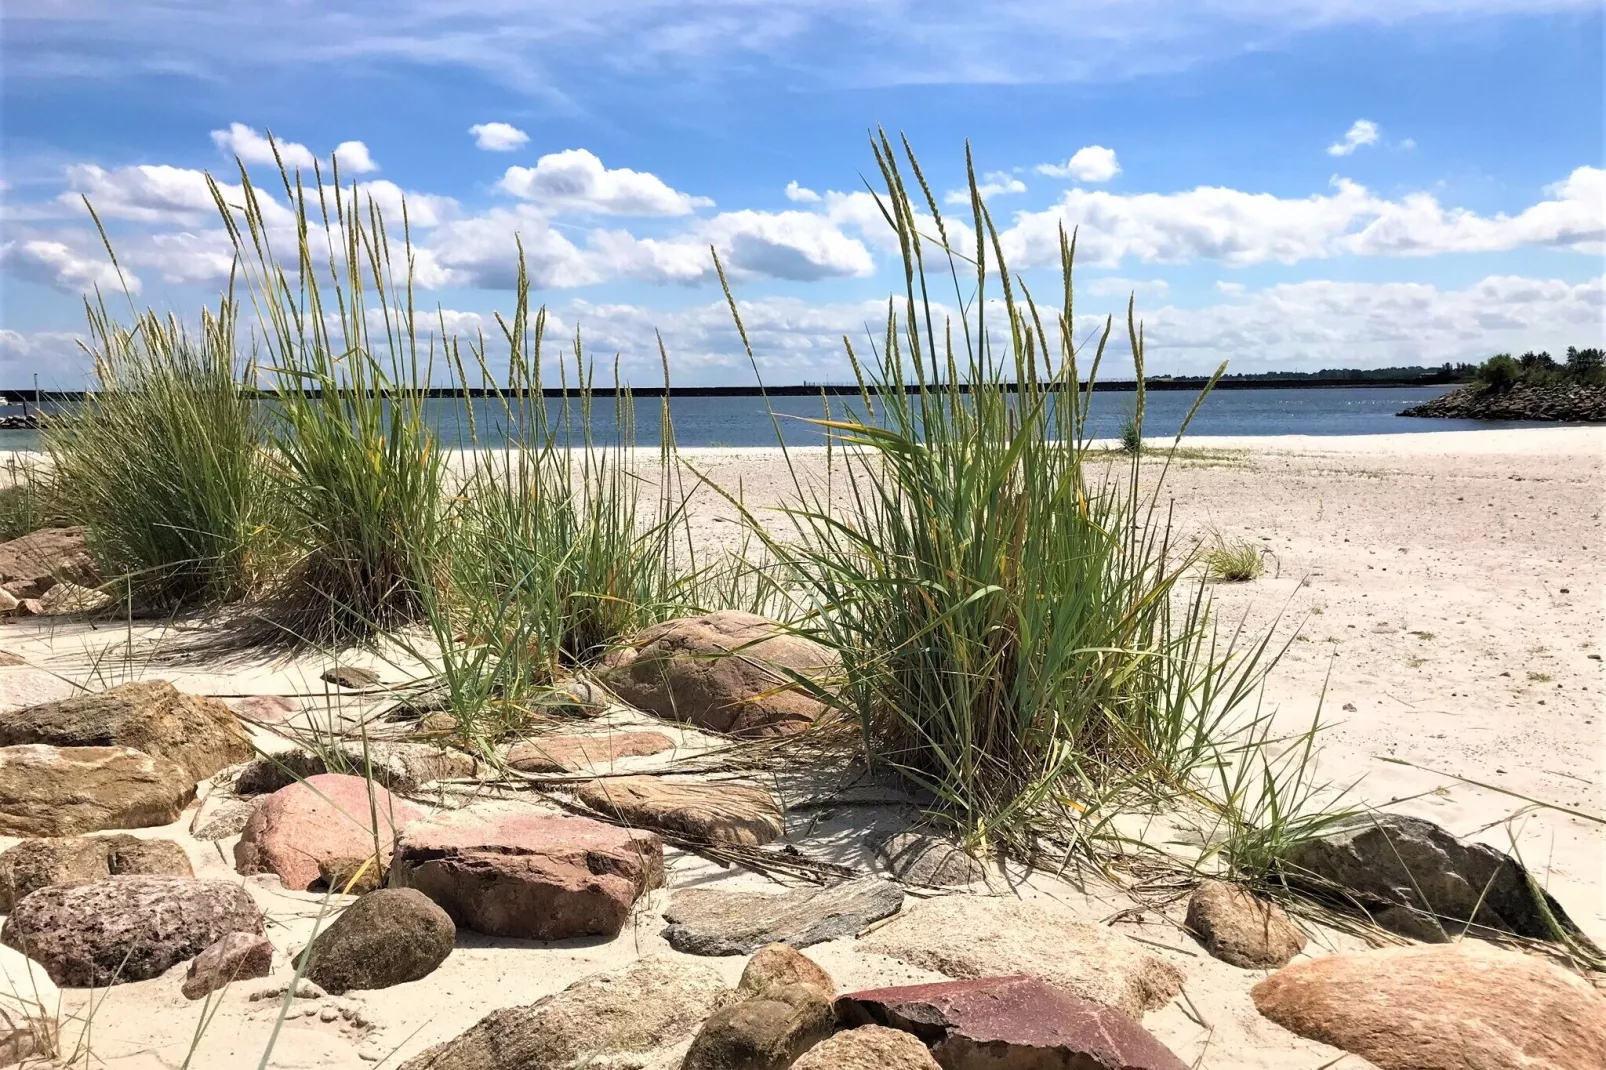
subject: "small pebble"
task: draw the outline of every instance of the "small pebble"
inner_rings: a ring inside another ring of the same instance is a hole
[[[341,1017],[339,1009],[333,1006],[325,1006],[319,1013],[320,1020],[326,1023],[330,1023],[335,1021]]]

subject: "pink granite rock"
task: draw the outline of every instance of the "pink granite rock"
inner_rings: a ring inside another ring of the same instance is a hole
[[[613,936],[621,930],[637,897],[663,882],[662,844],[656,835],[578,817],[525,813],[478,814],[460,810],[410,827],[398,843],[390,874],[391,887],[414,887],[442,906],[458,925],[484,934],[550,940],[596,935]]]
[[[304,891],[320,880],[320,863],[326,860],[371,855],[375,848],[375,828],[371,815],[378,813],[378,846],[383,864],[389,859],[396,837],[405,826],[426,816],[421,808],[391,795],[385,788],[356,776],[322,773],[259,798],[235,848],[236,869],[243,874],[276,872],[286,887]]]

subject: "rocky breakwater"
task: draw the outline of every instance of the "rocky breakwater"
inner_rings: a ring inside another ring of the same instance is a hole
[[[1519,383],[1505,389],[1495,389],[1479,384],[1460,387],[1432,400],[1404,409],[1399,415],[1409,417],[1584,423],[1606,423],[1606,386],[1575,382],[1558,384],[1539,384]]]

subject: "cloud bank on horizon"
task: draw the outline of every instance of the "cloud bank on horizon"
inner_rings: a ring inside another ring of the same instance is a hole
[[[1565,97],[1551,131],[1505,126],[1483,144],[1466,136],[1487,120],[1487,103],[1446,94],[1431,107],[1395,108],[1357,84],[1318,74],[1280,100],[1234,84],[1235,72],[1283,56],[1289,86],[1356,32],[1389,43],[1477,23],[1574,36],[1601,15],[1570,0],[1228,2],[1190,20],[1158,1],[1131,4],[1132,18],[1172,42],[1164,57],[1116,59],[1132,43],[1109,22],[1112,55],[1044,71],[1037,50],[1107,14],[1104,4],[1013,4],[1002,20],[1031,35],[1009,46],[956,5],[741,3],[695,0],[673,17],[658,6],[607,0],[576,13],[568,5],[464,1],[447,36],[433,6],[400,2],[383,18],[364,0],[324,4],[294,21],[239,3],[73,1],[8,17],[2,95],[36,104],[6,130],[0,263],[9,297],[0,309],[0,385],[16,385],[34,370],[67,386],[84,371],[76,346],[81,294],[126,288],[140,301],[192,315],[228,281],[233,256],[207,178],[235,205],[248,175],[278,247],[294,241],[295,216],[277,168],[341,181],[379,209],[398,238],[405,208],[416,282],[432,323],[475,331],[509,302],[521,247],[529,279],[554,319],[636,372],[652,367],[661,329],[680,382],[745,381],[748,364],[715,283],[712,249],[736,285],[765,376],[779,380],[836,379],[846,370],[840,339],[880,320],[901,274],[858,133],[808,119],[808,106],[890,111],[935,134],[965,135],[930,98],[958,87],[994,103],[976,174],[1009,266],[1030,283],[1058,267],[1060,229],[1075,230],[1086,309],[1137,295],[1157,369],[1196,373],[1230,357],[1237,371],[1475,360],[1497,349],[1599,344],[1606,305],[1606,188],[1599,94],[1566,77],[1524,91]],[[844,51],[814,47],[832,18],[888,46],[883,68],[827,88]],[[957,251],[975,244],[963,168],[923,155]],[[124,93],[141,118],[115,132],[74,108]],[[232,71],[219,68],[195,26],[248,34]],[[316,63],[344,64],[329,108],[300,87]],[[157,53],[103,48],[179,18],[197,23],[162,37]],[[1092,85],[1115,120],[1091,123],[1056,116]],[[540,55],[523,74],[466,48],[475,35],[503,41],[502,56]],[[219,85],[201,126],[177,85]],[[252,79],[291,85],[279,105],[264,108]],[[83,204],[90,201],[119,255],[113,268]],[[1178,93],[1205,99],[1204,114],[1179,117]],[[1577,58],[1577,75],[1600,77],[1599,51]],[[619,67],[631,41],[645,48],[639,66]],[[596,49],[610,16],[616,48]]]

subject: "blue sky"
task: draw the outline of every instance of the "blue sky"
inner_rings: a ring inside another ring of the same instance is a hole
[[[1235,370],[1425,363],[1602,341],[1606,199],[1601,8],[1580,0],[1091,0],[893,3],[870,0],[387,0],[164,0],[14,0],[6,6],[0,70],[4,195],[0,215],[0,385],[79,383],[80,294],[113,279],[77,195],[94,200],[144,303],[191,316],[224,285],[229,249],[207,207],[203,171],[228,180],[237,154],[263,179],[265,131],[303,163],[332,154],[385,207],[407,195],[418,247],[422,299],[467,331],[510,303],[513,234],[523,238],[541,303],[639,381],[655,376],[654,328],[663,331],[677,382],[735,382],[751,377],[710,274],[710,242],[730,266],[769,381],[842,379],[841,334],[861,334],[898,275],[895,254],[864,190],[870,127],[907,132],[941,192],[961,186],[964,141],[970,139],[1012,264],[1041,291],[1051,286],[1052,238],[1061,222],[1081,227],[1080,312],[1117,311],[1135,289],[1154,371],[1201,372],[1228,358]]]

